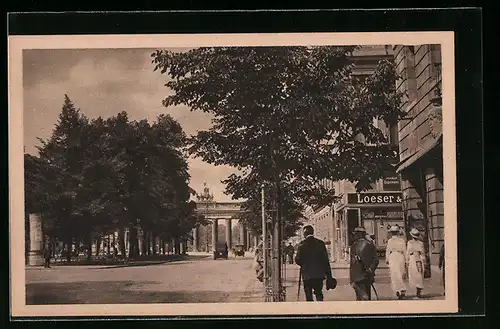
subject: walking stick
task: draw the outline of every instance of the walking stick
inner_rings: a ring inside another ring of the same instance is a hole
[[[299,280],[298,284],[297,297],[297,301],[299,301],[300,296],[301,280],[301,274],[302,270],[300,267],[299,274]]]
[[[375,294],[376,298],[376,300],[379,300],[379,297],[377,292],[373,283],[372,282],[371,287],[373,290]]]

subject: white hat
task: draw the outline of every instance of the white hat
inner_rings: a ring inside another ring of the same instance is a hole
[[[394,225],[390,227],[389,232],[399,232],[400,230],[399,226],[395,225]]]
[[[420,231],[418,229],[414,228],[412,228],[410,232],[410,235],[415,238],[421,237],[420,236]]]

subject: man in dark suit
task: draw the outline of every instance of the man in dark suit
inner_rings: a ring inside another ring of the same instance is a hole
[[[312,226],[308,225],[303,227],[303,232],[305,239],[299,244],[295,258],[295,263],[300,266],[303,282],[305,295],[307,301],[313,301],[313,291],[317,301],[323,301],[324,297],[322,292],[324,280],[333,280],[333,278],[329,261],[327,250],[324,242],[314,237],[314,230]]]
[[[350,249],[350,281],[351,285],[355,291],[356,296],[356,300],[371,300],[371,287],[374,281],[375,273],[379,263],[376,247],[373,242],[368,240],[366,237],[366,230],[362,227],[357,227],[353,232],[355,240]]]

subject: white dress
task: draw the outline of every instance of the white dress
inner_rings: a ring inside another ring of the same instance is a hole
[[[424,254],[424,245],[422,241],[414,240],[409,240],[407,246],[407,258],[409,263],[408,268],[409,283],[411,287],[416,288],[423,289],[423,283],[425,259]]]
[[[406,291],[406,286],[403,278],[404,278],[406,259],[406,244],[404,239],[398,236],[394,236],[389,239],[387,244],[386,251],[386,258],[389,265],[391,281],[391,286],[394,293]]]

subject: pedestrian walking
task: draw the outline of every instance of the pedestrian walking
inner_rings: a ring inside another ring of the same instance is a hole
[[[407,245],[407,259],[408,265],[409,283],[412,288],[416,290],[416,294],[417,298],[421,298],[424,285],[423,286],[425,256],[424,255],[424,245],[421,240],[421,236],[419,230],[415,228],[411,228],[410,235],[412,238]]]
[[[43,252],[44,262],[44,268],[50,268],[50,261],[52,257],[52,251],[51,244],[50,242],[46,242],[44,246]]]
[[[444,243],[441,247],[440,251],[439,262],[439,268],[442,272],[442,281],[444,292],[443,290],[443,295],[445,295],[445,250]]]
[[[299,243],[295,259],[295,263],[300,266],[299,280],[302,278],[306,301],[313,301],[313,293],[317,301],[324,301],[323,288],[323,281],[326,279],[327,290],[334,289],[336,285],[336,281],[333,277],[331,268],[325,243],[321,240],[314,237],[314,230],[312,226],[306,225],[303,229],[304,240]]]
[[[356,295],[356,300],[371,300],[371,289],[373,285],[375,277],[375,272],[379,264],[377,252],[375,244],[370,241],[366,238],[366,230],[362,227],[356,227],[353,233],[355,240],[350,249],[350,283],[354,290]]]
[[[401,236],[399,226],[395,225],[389,229],[389,233],[391,236],[387,243],[386,252],[386,262],[389,266],[392,289],[398,299],[404,299],[406,292],[406,285],[404,281],[404,277],[406,269],[406,242]]]

